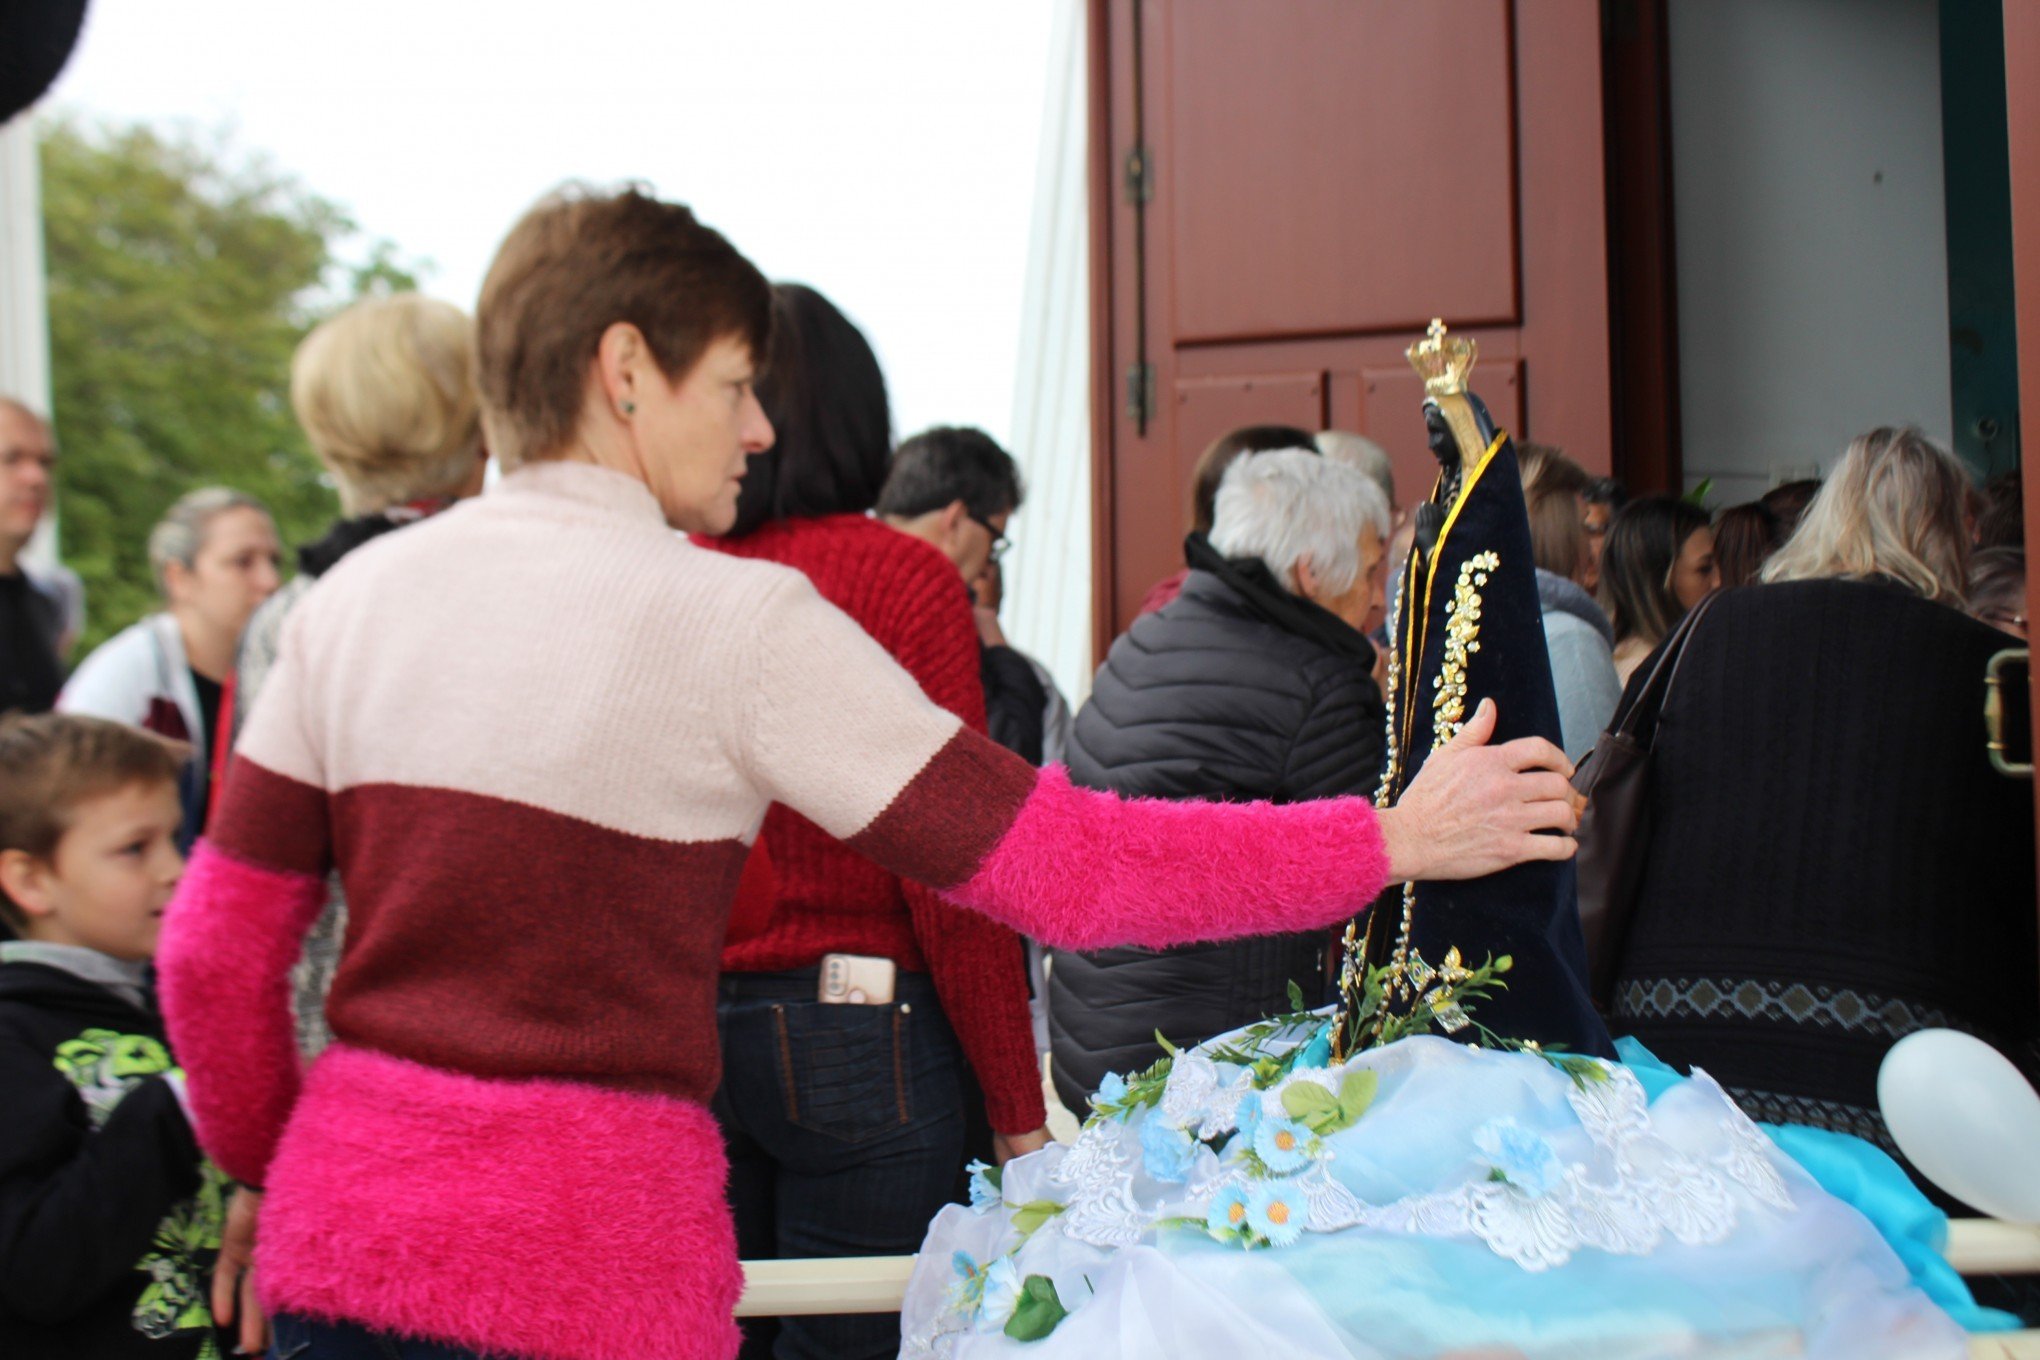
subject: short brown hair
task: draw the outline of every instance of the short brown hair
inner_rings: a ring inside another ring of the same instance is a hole
[[[103,719],[63,713],[0,719],[0,850],[19,850],[46,861],[52,858],[80,803],[138,784],[176,783],[187,750],[142,730]],[[0,921],[17,934],[24,924],[17,905],[0,892]]]
[[[719,233],[701,224],[687,207],[660,201],[631,187],[608,193],[571,185],[548,196],[526,214],[503,241],[483,285],[476,316],[478,375],[485,433],[492,453],[505,469],[563,453],[580,418],[588,367],[608,326],[621,322],[638,327],[662,373],[675,382],[689,372],[712,343],[726,337],[742,338],[758,363],[768,355],[772,294],[766,278]]]
[[[1225,472],[1242,455],[1294,448],[1316,453],[1315,435],[1297,427],[1282,425],[1254,425],[1231,430],[1211,442],[1200,455],[1194,469],[1191,489],[1190,520],[1192,533],[1209,534],[1214,522],[1216,497]]]

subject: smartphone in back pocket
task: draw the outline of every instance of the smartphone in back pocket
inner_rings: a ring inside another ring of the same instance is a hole
[[[817,1001],[826,1004],[891,1005],[894,996],[896,969],[895,962],[888,958],[831,953],[821,959]]]

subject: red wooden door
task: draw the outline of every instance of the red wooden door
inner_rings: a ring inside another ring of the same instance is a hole
[[[1611,409],[1600,0],[1457,0],[1440,6],[1369,0],[1092,0],[1093,403],[1097,469],[1097,608],[1101,654],[1154,581],[1180,565],[1189,471],[1206,442],[1236,424],[1270,422],[1360,430],[1390,449],[1406,499],[1429,488],[1416,381],[1401,353],[1434,315],[1481,341],[1477,387],[1512,433],[1560,444],[1590,469],[1610,466]],[[1138,147],[1148,174],[1128,173]]]

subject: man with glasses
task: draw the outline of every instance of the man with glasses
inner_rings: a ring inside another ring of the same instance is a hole
[[[55,453],[49,425],[21,402],[0,395],[0,711],[43,712],[52,707],[63,679],[58,643],[63,627],[63,604],[24,572],[20,558],[51,500]]]
[[[1016,461],[985,432],[971,427],[936,427],[905,440],[896,451],[875,509],[880,518],[895,528],[929,542],[955,562],[974,598],[981,642],[980,658],[989,736],[1036,766],[1060,760],[1072,723],[1070,708],[1043,666],[1008,644],[997,618],[1003,591],[1000,563],[1013,546],[1006,529],[1025,496]],[[1037,1049],[1045,1051],[1048,1044],[1040,947],[1030,941],[1028,949]]]
[[[989,731],[994,740],[1038,766],[1055,757],[1048,749],[1048,713],[1056,706],[1038,666],[1008,644],[996,620],[1000,589],[999,564],[1013,545],[1006,528],[1024,498],[1022,479],[1015,460],[992,437],[973,427],[935,427],[904,441],[896,451],[877,503],[877,515],[893,527],[930,543],[955,562],[977,605]]]
[[[990,565],[1001,560],[1012,545],[1005,532],[1024,495],[1019,469],[1010,455],[992,438],[976,428],[939,426],[905,440],[896,451],[875,509],[880,518],[895,528],[931,543],[956,563],[966,583],[974,587]]]

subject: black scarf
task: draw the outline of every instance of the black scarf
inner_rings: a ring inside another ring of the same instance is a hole
[[[318,578],[353,550],[382,535],[416,522],[442,507],[446,502],[417,502],[366,515],[335,522],[323,537],[298,549],[299,569],[308,576]]]
[[[1215,576],[1233,590],[1253,613],[1287,632],[1312,639],[1335,653],[1351,657],[1371,669],[1375,654],[1373,644],[1361,633],[1325,608],[1284,588],[1263,560],[1256,558],[1229,559],[1220,554],[1203,534],[1193,533],[1185,539],[1186,566]]]

